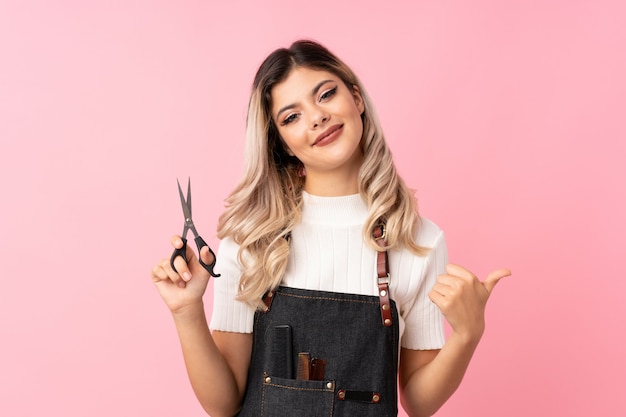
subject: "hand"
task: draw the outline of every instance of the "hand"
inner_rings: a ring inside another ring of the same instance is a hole
[[[429,295],[430,299],[439,307],[454,332],[470,340],[478,342],[484,331],[484,315],[486,303],[495,285],[503,278],[512,274],[508,269],[501,269],[491,272],[484,281],[480,281],[472,272],[458,265],[450,264],[446,266],[446,273],[439,276]]]
[[[206,289],[210,275],[200,264],[190,245],[187,245],[187,253],[188,263],[179,255],[174,261],[177,272],[172,269],[169,258],[163,259],[156,265],[152,268],[152,279],[162,297],[172,312],[176,312],[185,307],[194,304],[202,302],[202,297]],[[200,254],[203,261],[207,264],[213,263],[213,257],[210,253],[208,247],[203,247]],[[174,248],[180,248],[184,245],[179,235],[172,236],[171,243]]]

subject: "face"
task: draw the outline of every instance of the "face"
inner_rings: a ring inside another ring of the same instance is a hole
[[[363,100],[357,87],[348,88],[340,78],[329,72],[299,67],[294,69],[284,81],[276,85],[271,91],[272,103],[272,117],[289,154],[297,157],[306,167],[306,181],[322,176],[327,177],[354,177],[355,181],[363,158],[360,143],[363,131],[361,116],[364,110]]]

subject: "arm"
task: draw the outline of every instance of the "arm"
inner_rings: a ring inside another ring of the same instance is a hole
[[[215,417],[235,415],[240,409],[244,395],[252,345],[252,334],[222,332],[216,331],[211,334],[208,328],[203,305],[195,305],[173,314],[181,345],[183,355],[188,375],[195,394],[202,406],[208,414]]]
[[[422,351],[402,349],[399,372],[400,380],[401,403],[409,415],[413,417],[431,416],[440,408],[455,391],[460,384],[476,348],[484,331],[484,312],[487,300],[493,288],[500,279],[511,274],[508,270],[493,271],[482,283],[467,269],[454,265],[447,265],[447,273],[439,276],[435,285],[429,295],[431,299],[440,309],[452,328],[452,333],[441,350]]]
[[[413,417],[432,416],[452,395],[460,385],[475,348],[456,342],[452,336],[441,350],[430,350],[422,351],[402,348],[401,353],[400,376],[401,404],[408,414]]]
[[[177,273],[170,267],[169,259],[164,259],[153,268],[152,275],[153,282],[172,313],[179,337],[190,382],[198,399],[205,411],[214,417],[233,416],[240,409],[244,393],[251,352],[252,334],[217,332],[211,333],[208,327],[202,297],[206,289],[210,276],[200,265],[192,250],[188,249],[188,264],[179,256],[175,261]],[[210,264],[212,259],[207,248],[203,248],[201,255],[205,263]],[[172,240],[173,247],[182,247],[182,241],[176,235]]]

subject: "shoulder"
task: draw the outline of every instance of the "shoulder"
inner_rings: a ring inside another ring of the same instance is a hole
[[[239,254],[240,245],[235,242],[231,237],[225,237],[220,241],[217,253],[217,266],[235,267],[239,266],[238,258]]]
[[[230,237],[225,237],[220,241],[219,245],[219,249],[220,253],[224,252],[233,253],[231,252],[237,253],[239,249],[240,246]]]
[[[428,248],[432,248],[437,246],[445,239],[443,230],[435,223],[431,220],[424,217],[420,217],[420,221],[415,238],[415,242],[420,246]]]

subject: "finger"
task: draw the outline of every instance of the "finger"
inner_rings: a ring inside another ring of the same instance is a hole
[[[486,289],[490,293],[496,285],[501,279],[511,275],[511,271],[507,269],[499,269],[493,271],[487,276],[483,282],[483,284]]]
[[[429,296],[430,300],[435,304],[441,309],[444,304],[446,300],[445,296],[438,291],[433,287],[434,288],[430,291]]]
[[[161,269],[165,272],[166,277],[163,278],[163,280],[168,279],[173,283],[179,285],[180,282],[184,282],[181,276],[172,267],[169,259],[163,259],[159,265]],[[175,263],[180,258],[184,264],[184,260],[180,256],[175,259]]]
[[[432,286],[431,292],[437,293],[437,294],[446,299],[454,297],[455,293],[455,289],[453,287],[443,284],[437,283]]]
[[[159,263],[154,266],[152,270],[153,277],[162,280],[170,280],[174,281],[181,278],[176,275],[178,275],[171,267],[169,259],[162,259]]]
[[[165,259],[161,261],[161,263],[152,268],[152,278],[154,283],[168,280],[182,288],[184,288],[186,285],[185,281],[181,280],[180,276],[172,269],[169,263],[169,260]]]
[[[446,267],[446,272],[450,275],[470,280],[475,279],[476,277],[472,272],[465,268],[459,265],[455,264],[447,264]]]
[[[463,280],[456,276],[446,274],[442,274],[437,277],[437,278],[436,282],[442,285],[444,285],[453,288],[453,287],[457,287]]]
[[[174,266],[179,275],[185,282],[189,281],[192,277],[189,267],[187,263],[183,258],[182,256],[177,256],[174,260]]]
[[[182,248],[183,244],[183,242],[181,236],[177,235],[175,235],[171,237],[171,242],[172,246],[177,249]]]
[[[173,269],[171,265],[169,260],[164,260],[165,264],[164,268],[168,274],[169,279],[176,285],[181,288],[186,288],[186,283],[185,279],[183,275],[187,269],[187,265],[184,259],[180,255],[174,259],[174,265],[176,268],[176,270]],[[192,277],[189,275],[189,279]]]
[[[156,282],[164,280],[169,279],[169,278],[166,271],[162,268],[160,264],[158,264],[153,267],[152,272],[152,278],[154,282]]]

